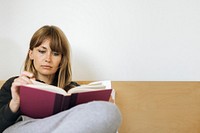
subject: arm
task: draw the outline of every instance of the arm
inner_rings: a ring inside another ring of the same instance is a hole
[[[11,110],[9,106],[10,100],[12,99],[11,92],[11,88],[13,81],[18,77],[15,77],[11,78],[5,82],[5,83],[2,87],[0,91],[0,132],[4,132],[2,131],[4,130],[11,125],[15,123],[15,122],[19,116],[20,115],[19,111],[18,111],[14,113]]]
[[[15,77],[11,78],[8,80],[6,82],[2,87],[0,91],[0,133],[8,127],[14,124],[19,116],[20,116],[19,105],[20,107],[19,87],[19,86],[24,84],[28,84],[32,83],[30,79],[31,78],[33,78],[33,74],[28,72],[23,72],[19,77]]]

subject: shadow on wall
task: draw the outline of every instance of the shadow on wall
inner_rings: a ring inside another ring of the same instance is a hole
[[[0,66],[0,79],[6,80],[12,76],[19,75],[20,72],[23,65],[23,59],[25,59],[25,57],[23,57],[23,52],[17,44],[11,40],[5,39],[0,38],[0,47],[1,45],[0,52],[1,61]]]

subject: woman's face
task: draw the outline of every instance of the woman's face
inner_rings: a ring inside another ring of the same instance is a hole
[[[29,56],[32,61],[33,59],[34,66],[38,73],[38,76],[54,76],[54,75],[58,69],[61,61],[62,56],[61,53],[56,52],[51,50],[50,45],[50,41],[49,39],[45,39],[42,44],[38,47],[34,48],[34,49],[29,51]]]

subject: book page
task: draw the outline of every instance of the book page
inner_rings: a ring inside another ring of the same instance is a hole
[[[32,81],[33,84],[28,84],[23,86],[25,86],[36,89],[47,91],[59,94],[64,95],[69,95],[66,91],[61,88],[51,85],[50,85],[43,83],[33,80]]]
[[[72,94],[73,93],[83,92],[94,91],[101,90],[106,88],[106,86],[102,85],[83,85],[76,87],[69,90],[68,93]]]
[[[89,83],[88,85],[104,85],[105,87],[105,89],[111,89],[112,88],[111,85],[111,81],[109,80],[105,80],[101,81],[98,81]]]
[[[58,87],[51,85],[50,85],[40,82],[33,80],[31,80],[33,84],[29,84],[24,86],[28,86],[32,88],[43,90],[56,93],[63,95],[71,95],[73,93],[85,92],[92,91],[96,91],[104,89],[111,89],[111,81],[102,81],[92,82],[86,85],[81,85],[71,89],[67,92],[64,90]]]
[[[103,81],[92,82],[87,85],[105,85],[106,86],[105,89],[111,89],[112,87],[111,81],[109,80],[101,80]],[[111,96],[114,103],[115,103],[115,91],[113,88],[112,91]]]
[[[106,86],[105,89],[111,89],[112,88],[111,98],[113,99],[111,99],[114,104],[115,102],[115,93],[116,93],[114,89],[112,87],[111,81],[109,80],[101,80],[103,81],[92,82],[88,84],[91,85],[105,85]]]

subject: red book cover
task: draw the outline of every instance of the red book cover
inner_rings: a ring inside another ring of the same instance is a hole
[[[71,97],[70,108],[75,106],[81,104],[93,101],[109,101],[110,96],[112,91],[112,89],[104,89],[106,90],[101,90],[88,92],[76,93],[72,94]]]
[[[62,106],[63,98],[65,97],[65,103],[69,103],[70,97],[70,96],[64,96],[60,94],[55,93],[37,89],[31,88],[29,88],[25,86],[21,86],[20,89],[20,109],[23,115],[29,116],[33,118],[41,118],[50,116],[57,113],[61,111],[62,109],[61,104]]]
[[[47,117],[68,109],[77,105],[93,101],[101,100],[102,101],[109,101],[109,99],[111,95],[112,89],[99,89],[98,87],[98,90],[93,89],[81,88],[81,92],[75,92],[77,91],[77,90],[71,94],[68,93],[63,90],[64,89],[60,90],[61,88],[49,86],[49,85],[36,86],[32,85],[27,85],[23,86],[20,86],[20,110],[22,114],[33,118],[42,118]],[[80,91],[80,87],[78,87],[77,88],[73,88],[73,89],[77,89],[78,88],[78,91]],[[58,93],[55,91],[59,90],[60,92]],[[52,89],[53,87],[53,91],[49,91]],[[39,87],[41,88],[36,88]]]

